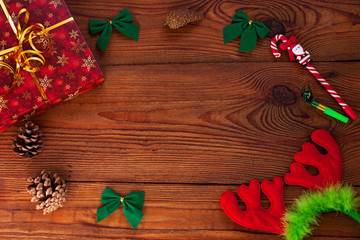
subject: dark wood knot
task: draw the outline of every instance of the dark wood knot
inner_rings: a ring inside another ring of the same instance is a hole
[[[284,85],[277,85],[273,87],[272,92],[273,98],[278,102],[285,105],[291,105],[295,103],[296,103],[297,98],[295,93],[288,87]]]
[[[267,36],[268,37],[272,39],[272,38],[278,34],[285,34],[285,28],[283,24],[275,20],[271,19],[272,20],[266,20],[262,22],[270,29],[270,31]]]

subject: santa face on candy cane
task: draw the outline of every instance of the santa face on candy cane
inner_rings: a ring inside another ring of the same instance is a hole
[[[309,52],[304,50],[297,42],[297,39],[294,35],[288,38],[281,34],[277,34],[272,40],[270,46],[272,52],[275,58],[279,58],[281,55],[277,47],[277,43],[280,41],[283,42],[279,44],[280,48],[283,50],[287,49],[289,54],[290,61],[298,60],[298,61],[302,66],[307,68],[309,71],[317,80],[328,92],[338,103],[343,109],[354,121],[358,118],[356,114],[349,105],[345,103],[345,102],[330,85],[311,64],[310,56]]]
[[[302,64],[303,67],[306,67],[307,65],[307,63],[311,63],[313,61],[310,59],[310,55],[308,51],[304,51],[300,44],[298,44],[291,48],[290,47],[287,49],[291,49],[291,50],[294,54],[296,56],[296,60],[298,60],[300,64]]]

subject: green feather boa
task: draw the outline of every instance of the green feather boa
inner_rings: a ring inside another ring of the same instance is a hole
[[[343,186],[339,184],[337,185],[332,185],[324,189],[317,191],[311,191],[299,198],[295,204],[289,209],[285,215],[284,219],[285,230],[284,234],[287,240],[300,240],[309,235],[313,229],[311,225],[318,225],[318,216],[323,213],[327,212],[336,211],[344,213],[352,217],[360,223],[360,214],[355,210],[359,205],[359,199],[355,197],[356,193],[353,187],[346,185]]]

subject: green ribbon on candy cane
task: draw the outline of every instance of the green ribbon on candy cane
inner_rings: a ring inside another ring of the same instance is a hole
[[[143,207],[144,197],[144,192],[133,192],[129,194],[124,197],[121,197],[112,190],[108,188],[105,188],[102,194],[101,199],[101,204],[107,204],[97,209],[97,222],[101,221],[107,217],[120,207],[121,204],[123,204],[123,211],[125,216],[131,225],[133,229],[136,229],[142,219],[144,214],[140,211]]]
[[[136,24],[130,23],[134,20],[130,12],[126,9],[122,10],[117,16],[110,21],[95,20],[93,19],[89,20],[89,28],[91,35],[102,31],[101,35],[96,43],[101,50],[105,51],[111,36],[112,32],[112,25],[120,32],[127,36],[136,41],[138,40],[139,28]]]
[[[223,28],[223,34],[224,44],[225,44],[242,35],[241,39],[240,44],[239,52],[242,52],[254,50],[256,46],[257,37],[259,36],[262,39],[269,33],[269,29],[261,22],[254,22],[248,18],[242,10],[240,10],[233,16],[232,20],[234,23]]]

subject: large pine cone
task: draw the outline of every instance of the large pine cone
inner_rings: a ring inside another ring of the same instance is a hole
[[[176,29],[186,25],[191,22],[194,22],[202,19],[203,18],[203,14],[190,9],[177,9],[179,10],[174,10],[168,13],[166,17],[165,24],[169,26],[169,28],[174,29]]]
[[[19,132],[17,136],[15,138],[13,142],[14,149],[13,150],[16,155],[26,158],[31,158],[37,155],[41,150],[42,146],[41,135],[41,131],[39,130],[39,126],[31,122],[27,122],[25,125],[19,128]]]
[[[50,213],[63,206],[63,204],[66,200],[65,196],[66,190],[66,186],[65,181],[60,178],[57,174],[53,174],[42,169],[41,175],[34,178],[30,177],[28,180],[31,184],[27,187],[27,192],[33,195],[31,202],[41,202],[36,205],[36,209],[39,210],[43,209],[43,214]]]

